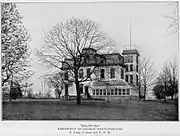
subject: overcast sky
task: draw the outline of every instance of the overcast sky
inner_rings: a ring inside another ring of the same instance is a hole
[[[173,10],[169,7],[167,3],[18,3],[17,7],[20,13],[23,17],[23,22],[28,31],[31,36],[30,46],[33,54],[35,49],[39,47],[42,42],[42,31],[49,29],[58,22],[64,22],[74,16],[81,19],[90,19],[100,25],[101,30],[105,33],[112,39],[116,42],[116,49],[120,52],[129,45],[130,41],[130,34],[129,29],[130,21],[131,19],[132,35],[132,44],[136,46],[139,50],[141,56],[145,56],[150,57],[154,64],[154,65],[158,72],[162,67],[165,62],[173,60],[177,57],[178,43],[178,37],[176,33],[171,33],[168,31],[169,21],[163,15],[167,14]],[[34,83],[33,90],[36,92],[41,90],[40,82],[38,77],[48,72],[44,65],[38,63],[36,56],[32,55],[33,60],[32,63],[32,67],[36,74],[31,78]]]

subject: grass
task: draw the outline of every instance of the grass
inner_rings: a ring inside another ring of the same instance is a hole
[[[139,102],[135,101],[127,102],[107,102],[103,101],[93,102],[83,101],[82,105],[76,105],[76,101],[68,101],[46,100],[33,100],[27,101],[29,100],[18,100],[10,102],[8,101],[3,101],[3,112],[2,119],[5,120],[119,120],[134,121],[132,120],[141,121],[178,121],[178,113],[176,112],[175,103],[164,103],[156,101],[149,101]]]

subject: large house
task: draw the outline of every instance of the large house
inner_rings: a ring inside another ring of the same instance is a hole
[[[79,70],[79,80],[81,80],[85,78],[87,78],[87,80],[83,82],[80,83],[80,92],[85,95],[90,95],[90,96],[95,98],[114,99],[119,99],[127,97],[139,97],[139,93],[137,85],[139,76],[138,72],[139,68],[139,55],[140,57],[138,50],[135,49],[131,50],[123,50],[122,54],[117,53],[107,54],[98,54],[95,49],[90,48],[86,48],[82,51],[88,55],[84,58],[84,62]],[[63,97],[64,96],[76,96],[76,87],[74,82],[70,85],[68,84],[68,79],[72,78],[70,77],[71,73],[69,70],[68,66],[70,66],[73,62],[69,59],[65,59],[63,63],[62,64],[62,68],[61,68],[64,72],[64,78],[67,82],[64,84],[64,88],[62,92]]]

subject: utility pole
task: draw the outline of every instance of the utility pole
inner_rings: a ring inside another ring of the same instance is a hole
[[[131,49],[131,19],[130,21],[130,51]]]

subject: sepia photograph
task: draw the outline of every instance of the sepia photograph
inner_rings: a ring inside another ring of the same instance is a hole
[[[179,122],[178,108],[179,94],[179,62],[178,53],[179,11],[178,2],[76,2],[1,2],[1,81],[2,115],[2,121],[25,121],[29,120],[36,121],[60,121],[64,120],[69,121],[126,121],[130,122],[139,121],[148,121],[152,122],[157,121],[166,122],[164,121]]]

